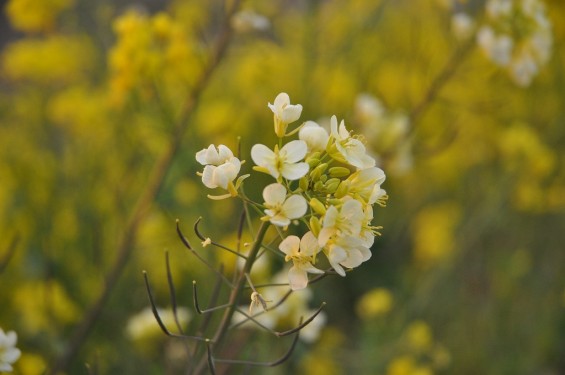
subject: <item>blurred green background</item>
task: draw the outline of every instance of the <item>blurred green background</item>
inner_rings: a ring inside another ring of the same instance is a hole
[[[484,1],[380,0],[323,1],[319,0],[244,1],[238,6],[256,16],[233,22],[227,33],[222,21],[234,2],[198,0],[149,1],[1,0],[0,44],[0,328],[17,331],[22,356],[15,366],[16,374],[41,374],[66,352],[71,340],[113,275],[112,287],[84,340],[71,357],[65,373],[88,373],[85,362],[102,374],[146,374],[177,373],[182,351],[157,330],[147,338],[135,339],[126,333],[129,320],[148,306],[141,270],[147,270],[160,306],[169,305],[164,253],[169,252],[180,304],[191,308],[191,281],[198,280],[205,296],[212,284],[210,275],[183,247],[175,233],[175,219],[179,218],[187,236],[198,244],[190,226],[202,215],[202,230],[218,242],[233,243],[241,205],[237,200],[209,201],[197,173],[196,152],[212,143],[236,148],[241,136],[241,156],[250,171],[249,147],[258,142],[272,144],[272,114],[266,106],[280,92],[288,92],[293,102],[305,106],[300,120],[326,121],[334,113],[364,138],[387,175],[388,208],[376,210],[374,224],[385,227],[374,245],[372,259],[344,278],[332,277],[312,286],[312,307],[326,300],[326,324],[316,344],[301,343],[288,365],[256,373],[433,375],[438,374],[564,374],[565,365],[565,4],[559,0],[545,1],[546,13],[552,25],[553,44],[551,57],[527,87],[518,86],[505,70],[491,63],[471,37],[457,36],[451,19],[455,12],[465,10],[480,24],[484,16]],[[266,359],[278,356],[287,346],[267,335],[259,337]],[[213,261],[223,254],[206,249],[202,253]],[[249,195],[260,196],[250,184]]]

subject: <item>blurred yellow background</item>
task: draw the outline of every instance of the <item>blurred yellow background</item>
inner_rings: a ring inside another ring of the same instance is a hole
[[[41,374],[69,353],[69,344],[79,342],[65,366],[68,374],[87,373],[86,362],[103,374],[147,374],[178,373],[178,343],[156,332],[139,341],[128,335],[128,321],[149,305],[141,272],[147,270],[160,305],[169,306],[164,253],[169,250],[179,304],[192,310],[191,280],[198,280],[205,296],[213,281],[175,236],[175,219],[179,218],[186,235],[198,243],[190,227],[202,215],[202,230],[219,242],[234,241],[241,207],[237,200],[210,201],[197,175],[196,152],[212,143],[236,148],[241,136],[241,157],[251,169],[249,149],[272,133],[272,114],[266,106],[282,91],[305,108],[300,119],[325,123],[334,114],[361,135],[387,175],[388,207],[377,211],[374,224],[385,227],[373,248],[373,258],[343,279],[335,276],[312,286],[314,306],[326,300],[327,323],[317,343],[302,344],[286,366],[252,373],[431,375],[435,374],[564,374],[565,362],[565,2],[546,0],[543,14],[551,25],[551,54],[525,85],[507,68],[496,65],[476,40],[480,25],[490,22],[484,1],[414,0],[283,0],[265,1],[173,0],[169,1],[1,0],[0,59],[0,328],[17,332],[22,356],[14,365],[16,374]],[[260,336],[262,358],[282,352],[276,338]],[[466,30],[453,17],[464,11],[472,22]],[[234,3],[240,7],[226,29],[225,15]],[[89,325],[85,323],[97,302],[100,308]],[[82,326],[89,327],[81,340],[73,342]],[[225,255],[202,250],[213,261]],[[249,186],[252,197],[261,194]]]

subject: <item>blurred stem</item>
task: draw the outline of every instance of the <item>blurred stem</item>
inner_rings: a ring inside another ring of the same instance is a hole
[[[455,51],[442,70],[435,77],[430,84],[424,96],[416,106],[412,110],[409,115],[410,123],[415,124],[422,116],[424,112],[428,109],[438,96],[441,90],[453,76],[455,74],[462,63],[475,44],[475,38],[470,37],[462,46]]]
[[[209,81],[224,56],[232,36],[230,25],[230,19],[239,7],[239,1],[235,0],[227,11],[217,40],[212,49],[211,55],[203,72],[187,97],[179,117],[169,138],[169,143],[166,150],[157,161],[150,175],[145,189],[137,201],[125,226],[123,235],[117,247],[117,256],[105,278],[105,284],[98,296],[90,307],[85,311],[83,320],[77,325],[72,333],[67,345],[59,357],[55,359],[50,369],[45,372],[49,375],[57,374],[65,371],[82,347],[100,316],[126,265],[134,248],[139,227],[146,217],[161,188],[181,143],[188,124]]]
[[[246,274],[250,273],[253,265],[262,246],[263,240],[271,222],[263,221],[259,229],[255,241],[248,255],[244,266],[240,273],[232,291],[230,294],[229,301],[230,306],[226,309],[220,323],[212,340],[214,342],[214,346],[221,346],[223,340],[232,321],[233,315],[238,306],[238,302],[244,289],[246,280]],[[204,372],[207,365],[207,358],[203,357],[195,373],[200,374]]]

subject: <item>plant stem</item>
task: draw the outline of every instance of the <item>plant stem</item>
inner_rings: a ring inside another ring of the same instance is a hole
[[[253,246],[248,254],[247,259],[243,268],[240,272],[237,280],[229,297],[229,302],[230,306],[226,309],[219,325],[213,338],[214,346],[218,347],[222,345],[222,342],[232,321],[233,315],[238,306],[238,302],[240,298],[246,282],[246,274],[250,273],[259,251],[261,248],[266,233],[271,223],[265,220],[261,225],[259,229],[255,240]],[[200,362],[196,372],[198,374],[203,373],[204,369],[207,364],[205,356]]]

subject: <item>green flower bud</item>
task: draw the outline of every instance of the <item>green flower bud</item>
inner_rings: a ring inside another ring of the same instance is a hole
[[[308,190],[309,185],[309,181],[307,176],[303,176],[299,181],[299,186],[302,191],[305,192]]]
[[[331,177],[339,178],[340,177],[345,177],[349,175],[351,173],[349,169],[344,167],[333,167],[329,169],[329,173]]]
[[[312,180],[317,181],[327,169],[328,165],[327,163],[323,163],[323,164],[318,165],[315,169],[310,172],[310,176]]]
[[[324,187],[324,185],[322,181],[317,181],[314,185],[314,191],[323,191]]]
[[[339,185],[339,186],[335,192],[335,197],[339,199],[344,197],[348,193],[349,189],[349,185],[350,185],[349,181],[343,180]]]
[[[319,235],[321,228],[320,220],[316,216],[312,216],[310,219],[310,229],[316,238]]]
[[[311,170],[312,169],[313,169],[319,164],[320,160],[316,158],[309,158],[305,161],[309,164]]]
[[[316,213],[320,215],[324,215],[326,213],[326,209],[324,205],[317,199],[316,198],[312,198],[309,203],[310,206]]]
[[[335,193],[341,181],[337,178],[330,178],[325,184],[327,192],[331,194]]]
[[[326,183],[327,179],[328,181],[328,176],[326,174],[322,174],[324,175],[320,176],[320,181],[323,181],[321,182]]]

